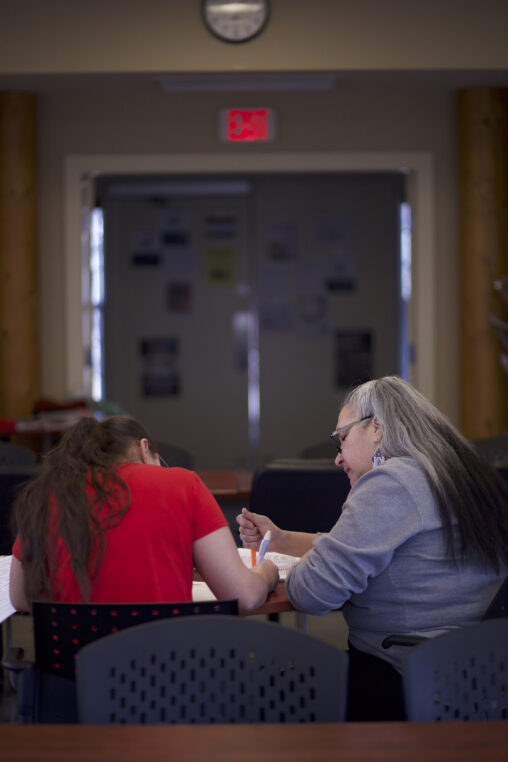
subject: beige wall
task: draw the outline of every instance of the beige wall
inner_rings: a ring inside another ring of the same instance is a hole
[[[17,0],[16,4],[0,1],[0,89],[27,87],[38,92],[40,264],[42,361],[42,393],[59,396],[66,394],[64,207],[63,178],[65,156],[80,154],[121,154],[230,153],[236,148],[219,143],[215,119],[219,108],[226,105],[271,105],[279,114],[279,139],[266,147],[248,146],[251,152],[378,152],[387,151],[430,152],[434,164],[437,279],[437,311],[436,362],[439,368],[435,401],[457,422],[459,417],[459,354],[457,196],[455,73],[440,76],[400,73],[389,77],[380,72],[352,73],[356,69],[508,69],[508,4],[494,0],[413,3],[400,0],[357,0],[352,4],[331,0],[272,0],[272,19],[260,39],[238,47],[218,42],[202,26],[199,0],[125,0],[121,3],[113,0]],[[151,76],[127,76],[133,72],[288,70],[321,70],[345,71],[333,91],[312,93],[225,93],[165,94]],[[54,73],[124,72],[126,76],[54,76]],[[462,86],[478,84],[478,74],[464,73]],[[489,85],[492,76],[487,71],[481,84]]]
[[[47,72],[51,73],[82,72],[241,70],[308,70],[321,69],[366,70],[372,69],[501,68],[507,65],[506,30],[508,26],[508,6],[505,0],[331,0],[273,0],[270,23],[261,38],[247,45],[225,45],[214,39],[204,28],[200,14],[201,0],[23,0],[1,0],[2,22],[0,26],[0,70],[9,73]]]

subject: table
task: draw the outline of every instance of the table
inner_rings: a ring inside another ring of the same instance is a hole
[[[154,726],[0,725],[0,762],[191,762],[333,762],[408,762],[505,762],[508,748],[508,721],[500,722],[444,723],[363,723],[260,725],[180,725]]]
[[[198,470],[197,473],[216,498],[222,502],[224,499],[239,500],[248,500],[251,493],[253,474],[249,472],[242,472],[231,470]]]
[[[248,612],[248,616],[264,614],[272,614],[295,610],[287,597],[284,581],[280,581],[272,592],[268,596],[266,601],[258,608]]]
[[[285,581],[280,581],[275,588],[268,596],[266,601],[257,608],[248,612],[247,616],[272,614],[295,610],[287,597],[285,585]],[[194,569],[193,576],[193,581],[202,583],[203,581],[198,572]],[[196,600],[203,600],[212,599],[213,593],[207,588],[210,596],[198,597],[193,598]]]

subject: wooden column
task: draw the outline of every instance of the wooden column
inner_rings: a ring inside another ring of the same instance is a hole
[[[7,418],[32,414],[34,400],[39,396],[39,340],[37,324],[36,226],[36,95],[23,93],[0,93],[0,417]]]
[[[504,303],[493,285],[496,278],[508,274],[508,89],[477,88],[458,91],[458,113],[460,192],[461,295],[462,320],[461,348],[462,354],[462,428],[464,435],[470,438],[480,438],[508,430],[508,378],[502,369],[499,359],[501,344],[490,322],[491,313],[508,320]]]

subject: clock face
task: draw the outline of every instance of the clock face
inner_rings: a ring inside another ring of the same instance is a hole
[[[234,43],[244,42],[251,39],[260,33],[266,24],[269,16],[269,0],[203,0],[202,8],[204,21],[209,30],[221,40]]]

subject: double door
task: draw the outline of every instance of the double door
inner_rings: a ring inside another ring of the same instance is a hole
[[[369,377],[402,372],[407,305],[401,295],[400,210],[404,195],[403,175],[392,173],[345,173],[125,179],[101,179],[100,196],[104,219],[105,300],[104,319],[105,397],[142,421],[157,440],[182,447],[192,453],[197,468],[252,469],[268,459],[299,456],[306,447],[324,441],[334,426],[341,397],[348,386]]]

